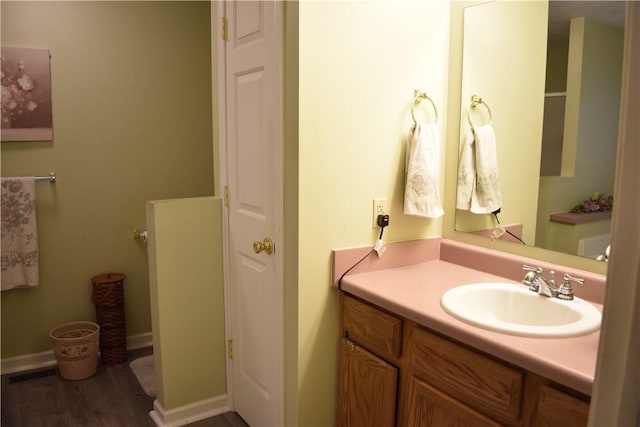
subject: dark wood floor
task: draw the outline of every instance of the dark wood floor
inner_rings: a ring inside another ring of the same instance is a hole
[[[37,378],[38,375],[22,375],[31,373],[20,373],[3,375],[1,379],[1,427],[152,427],[156,425],[149,416],[155,398],[146,395],[129,366],[130,361],[152,353],[151,347],[129,352],[127,362],[115,365],[100,365],[96,374],[90,378],[78,381],[68,381],[55,374]],[[189,424],[190,427],[248,427],[237,414],[230,412]]]

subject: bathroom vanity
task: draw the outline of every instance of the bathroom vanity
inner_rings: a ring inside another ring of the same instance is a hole
[[[342,319],[339,367],[338,426],[440,426],[444,425],[469,426],[586,426],[589,404],[589,396],[440,334],[430,329],[343,292],[341,313]]]
[[[596,359],[599,331],[572,337],[554,338],[515,336],[476,327],[450,316],[440,305],[441,296],[451,288],[467,283],[513,280],[514,286],[523,286],[509,272],[499,275],[451,262],[446,257],[453,255],[452,248],[440,248],[437,258],[414,264],[348,274],[342,279],[341,294],[337,421],[338,426],[438,426],[445,425],[468,426],[584,426],[587,422]],[[499,263],[484,262],[485,266],[495,265],[521,275],[520,259],[501,259]],[[486,253],[461,257],[456,251],[456,258],[481,262]],[[605,286],[597,278],[589,277],[584,286]],[[454,243],[454,251],[469,249]],[[590,300],[597,308],[601,308],[597,301]]]

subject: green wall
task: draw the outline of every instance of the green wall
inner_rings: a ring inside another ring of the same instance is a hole
[[[150,200],[214,195],[211,92],[210,4],[206,2],[21,2],[1,1],[1,34],[3,46],[48,48],[51,52],[54,142],[2,142],[2,176],[43,175],[55,170],[58,178],[57,184],[37,183],[37,205],[40,257],[40,286],[32,289],[18,289],[1,292],[2,358],[49,351],[48,331],[53,327],[67,321],[96,319],[91,301],[91,276],[114,271],[125,273],[125,305],[128,336],[149,333],[151,328],[147,258],[145,244],[132,238],[132,228],[145,228],[145,201]]]
[[[195,403],[210,400],[226,395],[226,351],[223,284],[222,204],[220,198],[202,197],[152,201],[147,204],[147,214],[149,229],[150,286],[151,290],[154,352],[154,366],[156,382],[157,400],[164,410],[168,411]]]

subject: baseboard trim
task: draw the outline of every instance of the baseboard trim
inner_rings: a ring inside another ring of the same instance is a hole
[[[127,337],[127,350],[133,350],[141,348],[153,346],[152,332],[144,333]]]
[[[2,359],[0,363],[1,363],[0,371],[2,375],[35,369],[49,367],[57,364],[52,351],[50,350],[44,352],[8,358]]]
[[[52,350],[49,350],[44,352],[31,354],[8,358],[5,358],[0,361],[0,371],[1,375],[48,367],[56,365],[55,357]],[[153,345],[152,336],[152,332],[127,337],[127,350],[133,350]]]
[[[158,427],[174,427],[181,426],[221,414],[229,411],[228,399],[226,394],[203,400],[179,407],[169,410],[165,410],[158,400],[153,401],[154,410],[150,411],[149,415]]]

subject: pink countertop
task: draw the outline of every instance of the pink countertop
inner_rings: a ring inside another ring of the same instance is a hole
[[[583,393],[591,396],[596,363],[599,335],[599,331],[585,336],[566,338],[534,338],[514,336],[490,331],[464,323],[445,312],[440,305],[441,296],[450,288],[464,284],[495,281],[512,282],[517,286],[524,286],[520,282],[480,270],[430,256],[427,261],[363,272],[352,271],[342,279],[342,290],[468,345]],[[593,304],[601,310],[600,304]]]

